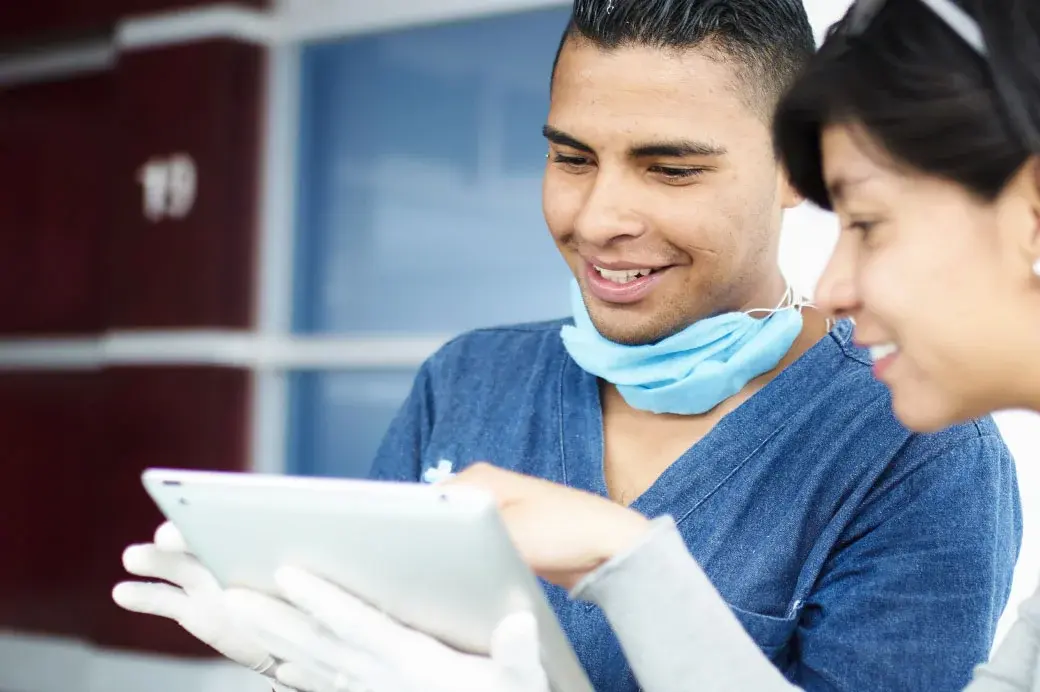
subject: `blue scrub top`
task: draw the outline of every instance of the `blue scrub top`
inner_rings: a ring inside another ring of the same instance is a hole
[[[935,691],[963,689],[975,665],[987,659],[996,624],[1007,599],[1021,537],[1021,511],[1013,461],[992,420],[983,419],[929,435],[912,434],[894,419],[887,390],[871,376],[869,355],[851,344],[851,324],[842,321],[823,339],[718,424],[669,467],[631,507],[648,516],[673,515],[690,550],[758,644],[792,682],[807,690]],[[378,452],[371,474],[376,478],[415,481],[445,458],[459,469],[480,460],[605,496],[602,415],[597,379],[578,368],[562,346],[558,321],[479,330],[455,338],[425,363]],[[546,584],[547,595],[598,692],[635,692],[639,688],[602,613],[590,604],[571,601],[562,589]]]

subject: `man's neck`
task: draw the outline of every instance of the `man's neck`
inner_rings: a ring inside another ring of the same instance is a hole
[[[758,317],[764,317],[768,315],[765,311],[779,307],[783,307],[782,303],[786,298],[789,291],[789,284],[778,270],[767,279],[762,282],[752,295],[742,301],[738,311],[754,311],[751,316]]]
[[[775,368],[753,379],[737,394],[725,400],[708,412],[694,416],[680,416],[676,414],[656,414],[635,409],[627,404],[615,386],[602,380],[600,388],[603,410],[623,411],[628,410],[627,416],[647,416],[651,417],[665,415],[683,418],[713,418],[718,419],[730,412],[765,386],[783,370],[795,362],[828,333],[828,321],[824,315],[814,308],[802,308],[803,323],[802,330],[791,347]]]

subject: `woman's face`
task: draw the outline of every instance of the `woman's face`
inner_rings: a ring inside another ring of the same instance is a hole
[[[1040,310],[1040,280],[1031,269],[1040,254],[1035,166],[1026,166],[993,204],[981,201],[957,184],[902,169],[889,162],[859,126],[831,125],[822,134],[824,174],[842,229],[838,244],[818,285],[816,298],[821,307],[855,320],[855,342],[871,348],[875,375],[891,389],[895,413],[909,428],[928,431],[999,409],[1037,405],[1040,388]]]

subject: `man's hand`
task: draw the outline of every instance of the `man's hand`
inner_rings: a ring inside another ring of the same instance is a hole
[[[331,583],[309,573],[293,568],[282,568],[275,576],[285,602],[247,589],[228,589],[227,602],[239,620],[247,622],[277,658],[284,661],[277,669],[277,680],[302,692],[526,692],[549,692],[547,676],[541,665],[535,619],[530,613],[518,613],[505,618],[494,632],[489,657],[461,653],[424,634],[400,624]]]
[[[165,523],[156,531],[154,543],[129,546],[124,552],[123,563],[129,573],[150,579],[158,579],[169,583],[136,581],[123,582],[115,586],[112,593],[114,601],[120,606],[130,611],[160,616],[176,621],[193,636],[233,661],[265,675],[271,675],[278,662],[235,621],[225,605],[224,594],[215,577],[190,554],[181,534],[171,523]]]
[[[608,499],[547,481],[504,470],[481,462],[468,468],[444,483],[469,485],[490,493],[496,498],[500,512],[514,543],[525,560],[537,575],[551,582],[569,589],[574,587],[581,579],[615,555],[636,544],[649,528],[649,521],[637,512],[617,504]]]

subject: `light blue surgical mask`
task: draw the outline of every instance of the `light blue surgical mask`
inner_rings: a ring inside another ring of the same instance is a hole
[[[566,325],[561,328],[561,337],[570,356],[583,370],[615,385],[626,402],[634,408],[653,412],[689,415],[705,413],[740,391],[754,378],[775,368],[794,343],[802,328],[801,304],[795,302],[790,287],[777,308],[727,313],[698,321],[681,331],[656,343],[643,345],[623,345],[605,339],[592,324],[577,282],[572,282],[571,293],[574,326]],[[754,318],[752,313],[769,313],[765,318]]]

